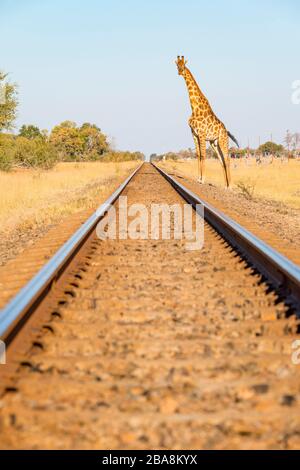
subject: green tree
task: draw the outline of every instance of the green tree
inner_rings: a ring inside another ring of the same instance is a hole
[[[74,122],[70,121],[65,121],[60,124],[54,127],[51,132],[50,138],[50,142],[58,151],[60,153],[63,160],[80,160],[83,154],[84,150],[84,141],[81,135],[79,130]]]
[[[88,159],[90,153],[97,154],[100,156],[109,150],[109,146],[106,135],[101,132],[101,129],[94,124],[84,123],[80,129],[80,134],[84,141],[84,151]]]
[[[50,136],[50,141],[62,154],[64,160],[95,160],[109,150],[109,146],[106,135],[101,132],[100,128],[94,124],[84,123],[81,127],[77,127],[76,123],[69,121],[64,121],[59,125],[54,127]]]
[[[7,76],[4,72],[0,72],[0,132],[5,129],[9,130],[13,128],[13,124],[15,120],[16,116],[17,107],[18,103],[17,96],[16,84],[12,84],[6,80]]]
[[[264,155],[268,155],[270,154],[275,155],[279,155],[284,151],[284,147],[282,145],[269,141],[268,141],[263,144],[259,146],[258,151]]]
[[[19,136],[22,137],[29,138],[27,139],[43,138],[43,134],[42,133],[38,127],[33,125],[24,125],[20,128],[19,132]]]

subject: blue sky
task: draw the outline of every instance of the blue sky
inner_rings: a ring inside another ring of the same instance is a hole
[[[259,135],[262,141],[269,139],[272,131],[274,140],[282,142],[286,130],[300,131],[300,105],[291,104],[292,82],[300,78],[299,56],[300,36],[299,0],[225,0],[206,1],[198,0],[164,0],[140,1],[134,0],[0,0],[0,37],[1,45],[0,68],[10,73],[10,78],[19,84],[20,104],[17,124],[30,123],[49,129],[59,122],[68,119],[81,123],[85,121],[95,122],[113,141],[117,148],[143,151],[147,154],[193,147],[193,142],[187,122],[190,110],[185,84],[182,78],[178,76],[174,60],[178,54],[184,54],[188,60],[188,65],[218,116],[243,145],[257,145]]]

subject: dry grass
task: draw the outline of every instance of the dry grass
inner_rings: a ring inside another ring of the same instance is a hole
[[[244,160],[240,161],[232,161],[231,167],[232,185],[235,191],[241,192],[249,198],[256,197],[279,201],[291,207],[300,208],[300,161],[292,160],[288,162],[275,161],[271,164],[265,164],[257,165],[253,160],[247,164]],[[175,162],[167,161],[159,164],[169,170],[177,170],[186,176],[195,178],[197,175],[197,161],[177,161]],[[215,184],[224,187],[223,174],[220,163],[216,160],[208,159],[206,163],[206,182]]]
[[[112,191],[118,180],[127,175],[137,166],[138,162],[105,163],[93,162],[85,163],[60,163],[54,169],[46,171],[40,170],[18,170],[8,173],[0,172],[0,219],[1,225],[0,234],[4,236],[15,230],[29,230],[37,226],[47,225],[60,220],[67,215],[86,208],[93,207]]]

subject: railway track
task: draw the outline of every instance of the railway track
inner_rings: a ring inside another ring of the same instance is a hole
[[[296,314],[299,304],[300,279],[299,268],[210,206],[205,205],[204,248],[198,251],[186,251],[183,240],[100,240],[94,230],[106,207],[92,216],[37,276],[0,314],[0,334],[8,345],[7,355],[8,365],[0,367],[1,389],[0,440],[2,448],[295,448],[300,444],[299,391],[299,366],[292,361],[293,345],[298,336],[299,324]],[[144,163],[114,194],[107,203],[116,202],[120,195],[126,195],[129,203],[142,203],[148,208],[154,203],[180,204],[199,202],[198,197],[156,167]]]

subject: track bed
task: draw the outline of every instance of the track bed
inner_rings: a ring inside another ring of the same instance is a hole
[[[51,294],[40,320],[28,326],[9,354],[11,361],[19,366],[1,398],[0,431],[1,448],[56,448],[131,449],[167,448],[300,448],[299,380],[300,367],[291,363],[292,343],[297,337],[298,322],[274,292],[267,287],[260,277],[209,225],[205,224],[205,244],[201,251],[186,251],[185,240],[121,240],[101,241],[93,234],[78,261],[65,275],[64,284]],[[129,203],[138,202],[149,207],[151,203],[184,204],[183,199],[151,165],[144,164],[123,192]],[[6,376],[0,380],[5,385]]]

